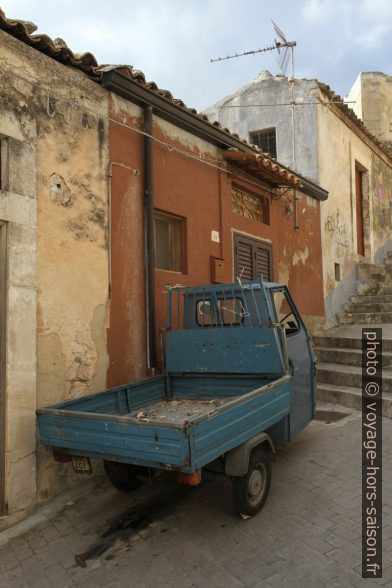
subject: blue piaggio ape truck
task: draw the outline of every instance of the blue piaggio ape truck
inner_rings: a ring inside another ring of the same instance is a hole
[[[157,469],[174,470],[182,483],[198,484],[204,465],[228,475],[233,480],[234,502],[239,515],[253,516],[261,510],[268,495],[271,481],[271,459],[277,442],[287,442],[310,422],[314,415],[316,386],[315,359],[306,328],[286,286],[273,283],[266,283],[261,279],[254,281],[192,287],[169,288],[164,372],[154,377],[37,410],[40,441],[52,450],[56,460],[72,462],[77,471],[91,470],[90,458],[102,459],[110,481],[118,490],[131,491],[141,473]]]

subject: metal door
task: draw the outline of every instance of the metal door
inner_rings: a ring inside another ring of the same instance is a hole
[[[290,416],[290,437],[306,426],[313,417],[315,408],[315,359],[310,344],[310,339],[299,313],[286,287],[279,287],[271,290],[277,321],[283,323],[285,327],[289,368],[292,375],[292,410]]]

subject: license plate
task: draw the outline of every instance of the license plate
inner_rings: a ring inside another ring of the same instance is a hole
[[[90,459],[86,457],[74,456],[72,456],[72,462],[74,471],[80,473],[85,473],[90,474],[92,473],[92,469],[90,461]]]

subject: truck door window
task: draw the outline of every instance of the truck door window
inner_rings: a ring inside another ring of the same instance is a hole
[[[299,331],[299,323],[294,311],[286,294],[285,290],[273,290],[273,299],[276,312],[277,319],[279,323],[284,325],[285,331],[287,336],[293,335]]]
[[[243,322],[245,314],[244,308],[240,298],[230,298],[232,299],[200,300],[197,302],[196,313],[196,318],[198,326],[238,326]]]

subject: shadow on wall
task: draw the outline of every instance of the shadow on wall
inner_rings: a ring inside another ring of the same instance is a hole
[[[358,282],[356,267],[354,266],[353,271],[339,282],[336,283],[336,287],[325,297],[325,314],[326,326],[327,328],[335,326],[338,324],[337,318],[337,314],[343,311],[343,305],[348,301],[350,296],[356,293],[356,286]]]

